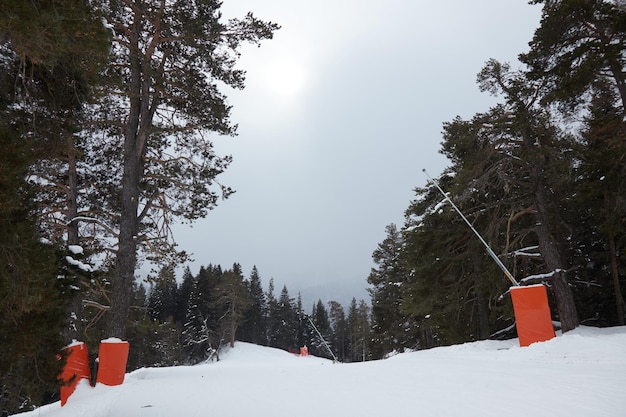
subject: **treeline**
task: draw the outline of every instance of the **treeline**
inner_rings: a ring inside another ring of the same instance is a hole
[[[441,152],[452,162],[437,181],[522,285],[541,283],[548,287],[553,319],[565,333],[581,324],[601,326],[624,325],[626,253],[626,35],[626,10],[623,3],[600,1],[536,2],[545,4],[541,24],[530,43],[530,51],[519,56],[525,67],[520,70],[491,59],[477,76],[480,90],[502,98],[499,104],[466,120],[459,117],[444,124]],[[388,225],[387,236],[373,255],[377,265],[368,280],[372,287],[373,333],[387,352],[395,349],[420,348],[516,334],[508,289],[511,285],[486,252],[484,247],[432,183],[415,190],[416,196],[405,212],[404,226]]]
[[[272,37],[279,26],[250,14],[227,20],[220,10],[222,2],[210,0],[180,1],[47,0],[43,1],[3,0],[0,16],[0,414],[23,412],[42,402],[46,392],[58,389],[57,376],[64,363],[56,355],[73,339],[83,339],[82,322],[90,332],[104,325],[106,337],[127,338],[129,318],[137,313],[134,286],[139,263],[148,260],[158,268],[184,263],[187,254],[177,249],[171,224],[178,221],[192,222],[204,216],[234,191],[216,179],[231,163],[231,156],[217,154],[212,144],[217,136],[236,136],[237,124],[231,120],[231,109],[224,91],[245,87],[245,71],[237,66],[243,44],[259,45]]]
[[[217,360],[222,347],[233,345],[236,340],[297,352],[306,345],[310,354],[344,362],[370,360],[370,309],[368,303],[353,299],[346,311],[340,303],[331,300],[326,306],[320,299],[313,306],[303,306],[300,294],[294,299],[285,285],[277,294],[272,278],[264,290],[257,268],[253,267],[249,277],[245,278],[238,263],[231,268],[225,270],[219,265],[202,266],[195,277],[187,267],[179,285],[171,268],[162,270],[149,288],[139,286],[135,288],[135,302],[129,323],[128,339],[132,347],[129,360],[129,370],[147,366],[170,366],[184,364],[195,364],[209,360]],[[93,343],[98,343],[100,332],[95,332],[91,338]]]

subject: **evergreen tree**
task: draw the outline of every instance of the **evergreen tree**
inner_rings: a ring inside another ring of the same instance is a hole
[[[77,277],[59,261],[68,252],[57,248],[68,246],[48,233],[42,233],[43,224],[39,215],[46,209],[41,202],[39,183],[25,181],[44,163],[67,153],[66,139],[71,137],[83,102],[89,94],[89,85],[105,49],[100,46],[107,43],[101,25],[87,3],[74,1],[32,2],[10,0],[3,3],[3,10],[0,19],[0,188],[0,335],[0,411],[11,413],[21,412],[42,403],[44,391],[56,391],[58,373],[64,363],[55,358],[64,342],[61,338],[64,327],[65,312],[69,299],[76,295]],[[42,236],[51,236],[45,244]]]
[[[538,27],[530,44],[530,51],[520,56],[521,61],[529,65],[530,69],[529,76],[536,80],[541,80],[550,90],[543,97],[544,103],[559,102],[565,105],[568,113],[575,113],[574,109],[580,104],[588,103],[593,85],[598,78],[609,78],[611,87],[621,103],[621,111],[622,117],[626,116],[626,58],[623,52],[626,48],[626,8],[619,2],[603,0],[572,0],[562,1],[532,0],[536,4],[544,4],[540,28]]]
[[[623,3],[603,0],[550,2],[537,0],[536,3],[544,3],[541,25],[535,32],[529,52],[520,56],[521,61],[530,66],[529,76],[546,84],[550,92],[543,97],[544,104],[556,103],[565,108],[568,118],[574,119],[587,109],[591,114],[586,121],[580,158],[583,162],[579,173],[575,200],[584,206],[571,217],[575,232],[582,240],[576,240],[575,256],[582,281],[593,285],[576,287],[583,315],[598,323],[624,323],[624,301],[620,279],[622,265],[619,261],[621,226],[624,222],[619,185],[623,178],[623,134],[626,111],[626,59],[623,52],[626,47],[626,9]],[[609,314],[606,308],[612,292],[616,315]],[[597,205],[594,196],[604,201],[604,207]],[[611,278],[599,271],[610,271]],[[598,284],[602,290],[594,291]]]
[[[443,344],[457,343],[482,338],[490,331],[489,317],[492,312],[483,310],[486,303],[495,306],[500,295],[508,288],[507,283],[485,253],[484,249],[457,213],[441,202],[442,197],[437,195],[438,191],[434,188],[417,190],[419,198],[413,202],[407,211],[407,224],[403,233],[402,263],[410,272],[401,287],[402,296],[401,311],[411,317],[412,327],[407,329],[412,337],[418,339],[414,346],[407,347],[427,348]],[[499,236],[497,227],[490,229],[486,227],[491,219],[486,208],[475,201],[464,204],[454,192],[453,184],[455,177],[447,175],[440,179],[441,184],[452,196],[471,219],[477,229],[482,230],[485,237],[495,247]]]
[[[193,288],[194,282],[194,278],[189,268],[190,267],[186,267],[183,273],[182,282],[179,287],[177,294],[176,310],[174,316],[174,321],[181,325],[183,324],[188,310],[188,305],[190,296]]]
[[[509,67],[491,59],[479,74],[478,79],[481,90],[503,95],[506,101],[506,107],[512,114],[509,128],[504,135],[514,143],[521,162],[525,163],[525,176],[523,184],[528,188],[536,215],[537,225],[535,232],[539,249],[545,263],[546,273],[551,275],[550,280],[555,298],[562,330],[566,332],[573,329],[580,324],[572,290],[567,278],[568,244],[568,232],[564,228],[563,213],[559,205],[568,195],[568,186],[571,182],[569,177],[572,167],[569,138],[560,132],[549,110],[537,104],[536,97],[545,94],[542,82],[532,82],[523,72],[512,72]]]
[[[176,313],[177,305],[178,287],[172,266],[167,268],[162,268],[150,293],[147,299],[147,306],[150,318],[155,321],[164,322],[173,321]]]
[[[182,341],[187,363],[193,364],[201,362],[210,358],[217,352],[221,341],[221,336],[218,332],[218,323],[219,317],[213,297],[215,288],[219,278],[216,273],[221,275],[221,269],[210,265],[206,268],[201,267],[194,280],[188,303],[188,310],[183,328]]]
[[[349,354],[349,343],[346,318],[345,316],[345,312],[341,304],[335,301],[329,301],[329,320],[332,331],[329,343],[333,351],[340,362],[345,362],[347,357]]]
[[[274,297],[274,283],[272,278],[269,283],[268,290],[266,294],[268,302],[268,346],[286,350],[295,348],[298,342],[297,338],[298,334],[299,320],[297,312],[294,305],[294,300],[290,297],[286,286],[284,286],[278,299]]]
[[[404,257],[406,266],[411,270],[410,283],[406,288],[403,308],[418,318],[421,348],[441,343],[446,344],[487,338],[497,330],[512,323],[512,310],[500,301],[511,284],[487,255],[485,248],[454,210],[448,205],[435,187],[416,191],[419,197],[407,210],[407,223],[404,233]],[[444,140],[441,151],[453,163],[438,181],[445,190],[510,271],[519,278],[543,272],[540,253],[537,253],[536,224],[533,218],[534,204],[526,170],[528,166],[520,154],[519,138],[511,135],[514,113],[499,104],[486,113],[478,114],[468,121],[458,118],[444,125]]]
[[[402,285],[408,275],[401,262],[402,237],[394,223],[386,227],[387,236],[374,252],[372,257],[377,267],[372,269],[367,281],[372,287],[368,290],[372,297],[372,319],[373,347],[376,351],[375,356],[380,357],[394,350],[402,351],[406,347],[413,347],[413,342],[407,341],[408,330],[413,324],[410,318],[401,311],[402,295]]]
[[[135,285],[133,289],[133,300],[131,314],[129,318],[128,341],[131,347],[128,359],[127,368],[128,372],[143,367],[175,366],[183,363],[184,358],[180,341],[180,328],[173,323],[171,314],[165,315],[164,320],[155,320],[150,317],[149,298],[143,285]]]
[[[350,355],[349,359],[352,362],[364,361],[370,359],[370,351],[369,349],[371,336],[370,335],[370,308],[364,300],[360,300],[359,305],[353,297],[348,312],[347,323],[349,343]]]
[[[111,295],[111,307],[107,316],[107,332],[109,336],[124,337],[130,305],[130,294],[140,248],[155,255],[152,259],[156,262],[180,261],[184,254],[176,252],[172,242],[170,224],[175,217],[191,221],[204,217],[216,204],[219,198],[228,196],[232,190],[215,183],[215,177],[225,170],[230,161],[230,157],[218,157],[206,137],[206,132],[228,135],[235,135],[235,127],[229,122],[230,109],[223,94],[218,91],[218,83],[235,88],[244,88],[244,72],[234,68],[241,44],[245,42],[256,44],[271,37],[278,26],[255,19],[252,13],[243,18],[222,22],[220,10],[221,2],[206,0],[165,2],[158,0],[136,0],[129,8],[126,2],[110,1],[102,2],[102,13],[113,31],[111,59],[104,75],[102,96],[95,106],[92,125],[98,136],[106,138],[98,152],[120,156],[107,162],[116,173],[116,179],[107,181],[111,195],[103,196],[102,221],[116,234],[117,246],[115,272]]]
[[[261,279],[257,267],[253,266],[250,276],[247,284],[252,303],[246,314],[239,330],[240,340],[245,341],[260,345],[267,344],[266,332],[267,314],[268,315],[266,298],[262,288]]]
[[[586,119],[580,150],[580,161],[576,173],[576,192],[573,206],[581,209],[573,211],[570,222],[574,224],[575,262],[577,266],[577,276],[580,281],[588,284],[577,288],[578,296],[586,301],[579,304],[587,321],[602,325],[624,325],[624,284],[623,279],[625,266],[619,254],[625,250],[626,222],[626,205],[624,183],[626,176],[626,124],[616,103],[613,90],[603,82],[598,82],[595,87],[589,115]]]
[[[299,292],[296,300],[295,309],[298,321],[298,327],[296,341],[297,339],[297,347],[300,348],[307,346],[307,349],[311,341],[314,333],[309,322],[308,316],[304,313],[302,300],[301,293]]]
[[[276,304],[275,314],[273,319],[276,326],[276,330],[275,347],[287,350],[296,348],[298,343],[297,338],[299,323],[298,317],[294,303],[294,299],[291,298],[285,285],[283,288]]]
[[[268,315],[266,332],[267,345],[273,347],[279,347],[279,334],[281,330],[281,323],[279,313],[278,302],[274,294],[274,282],[273,278],[270,278],[266,295],[268,308]]]
[[[331,339],[332,333],[328,312],[320,298],[316,304],[314,304],[310,318],[317,329],[317,332],[312,332],[311,337],[311,341],[309,345],[309,351],[312,355],[327,358],[332,358],[332,356],[328,350],[331,346],[329,345]]]
[[[252,304],[252,300],[247,287],[244,281],[240,266],[236,263],[231,271],[225,271],[218,286],[216,287],[218,308],[220,308],[220,333],[225,341],[228,341],[231,347],[234,347],[237,332],[238,328],[246,313]]]
[[[41,2],[8,1],[3,4],[3,13],[0,17],[0,30],[2,63],[10,65],[2,69],[14,91],[12,96],[15,103],[7,111],[7,116],[13,126],[23,126],[23,140],[33,141],[31,160],[28,172],[34,186],[32,197],[37,203],[34,207],[39,229],[51,241],[72,247],[78,245],[91,247],[91,240],[79,239],[79,178],[81,174],[78,167],[81,151],[79,132],[84,125],[86,104],[93,100],[93,87],[97,82],[100,70],[106,61],[110,44],[109,33],[89,3],[70,0],[57,0]],[[90,287],[93,278],[75,268],[69,267],[61,272],[85,293],[75,292],[72,302],[68,306],[67,314],[74,316],[72,326],[65,329],[66,341],[79,337],[80,322],[84,320],[81,303]],[[82,255],[86,257],[93,251],[87,250]]]
[[[63,344],[61,337],[65,317],[63,308],[72,292],[67,282],[56,279],[59,272],[59,255],[54,246],[42,243],[36,226],[32,220],[32,211],[23,178],[24,172],[17,171],[13,161],[7,161],[0,152],[0,190],[0,278],[0,370],[0,409],[13,413],[26,411],[42,402],[44,393],[57,390],[57,376],[63,363],[55,359]],[[4,150],[11,143],[22,146],[12,135],[0,131],[0,142]]]

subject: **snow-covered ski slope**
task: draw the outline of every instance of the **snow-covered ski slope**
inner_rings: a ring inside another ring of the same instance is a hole
[[[128,374],[123,385],[115,387],[98,386],[92,389],[83,381],[64,408],[55,403],[18,416],[25,417],[332,417],[366,416],[483,417],[581,417],[626,417],[626,327],[601,329],[581,327],[549,341],[520,348],[516,339],[507,341],[486,341],[400,354],[385,360],[363,363],[337,364],[315,357],[298,357],[280,350],[242,343],[223,355],[220,362],[187,367],[141,369]]]

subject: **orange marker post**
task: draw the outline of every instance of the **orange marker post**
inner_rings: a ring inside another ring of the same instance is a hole
[[[546,289],[544,285],[538,284],[539,285],[511,287],[510,291],[512,299],[516,321],[516,325],[520,346],[524,347],[536,342],[540,342],[549,340],[555,337],[554,329],[552,324]]]
[[[121,385],[124,380],[129,350],[129,343],[118,339],[108,339],[102,341],[100,345],[99,356],[97,379],[97,383],[101,383],[105,385],[112,386]]]
[[[61,406],[65,405],[68,399],[75,390],[77,385],[81,379],[85,379],[90,380],[90,371],[87,345],[82,342],[76,342],[65,348],[67,355],[67,360],[61,374],[60,379],[62,384],[60,390],[61,402]]]

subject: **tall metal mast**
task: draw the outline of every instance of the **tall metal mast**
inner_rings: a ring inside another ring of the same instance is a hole
[[[426,176],[437,188],[444,197],[449,203],[457,212],[482,243],[485,247],[488,253],[504,273],[505,275],[514,286],[520,286],[520,285],[493,251],[460,210],[452,201],[434,179],[433,180],[424,168],[422,171]]]

